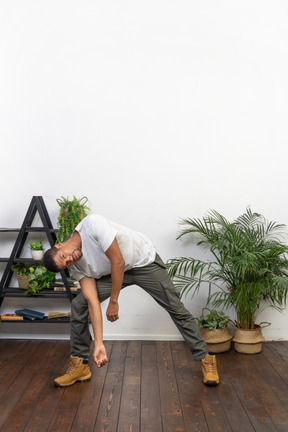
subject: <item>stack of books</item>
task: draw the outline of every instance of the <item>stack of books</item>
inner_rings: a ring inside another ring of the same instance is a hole
[[[68,279],[70,291],[72,292],[76,292],[79,288],[80,290],[80,286],[79,282]],[[66,291],[66,288],[63,282],[64,281],[59,281],[57,279],[54,285],[54,291]]]

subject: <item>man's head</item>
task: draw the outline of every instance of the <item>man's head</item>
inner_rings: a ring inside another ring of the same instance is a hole
[[[83,255],[81,249],[77,248],[68,241],[64,243],[59,243],[49,249],[44,253],[43,262],[44,266],[49,270],[56,273],[62,270],[75,264]]]

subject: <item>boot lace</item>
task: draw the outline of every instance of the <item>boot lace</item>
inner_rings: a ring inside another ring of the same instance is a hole
[[[211,363],[208,361],[203,360],[203,364],[205,368],[206,372],[207,373],[211,373],[215,374],[217,373],[216,364],[214,357],[213,358]]]
[[[73,363],[71,360],[69,366],[66,372],[66,374],[71,375],[74,373],[77,368],[79,359],[78,361],[77,359],[76,363]]]
[[[205,368],[208,373],[210,373],[210,372],[214,374],[216,373],[216,369],[214,361],[213,361],[212,365],[211,363],[208,363],[204,362]]]

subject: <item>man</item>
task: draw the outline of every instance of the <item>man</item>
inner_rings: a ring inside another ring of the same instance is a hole
[[[215,356],[209,355],[206,343],[200,335],[196,320],[184,306],[166,270],[165,265],[156,252],[155,248],[150,240],[142,234],[115,223],[99,215],[89,215],[78,224],[70,238],[66,242],[57,244],[44,253],[44,264],[47,269],[56,272],[69,267],[72,275],[80,282],[81,293],[74,298],[71,304],[71,351],[70,366],[65,375],[55,379],[54,384],[59,387],[69,386],[78,381],[85,381],[91,379],[91,372],[88,363],[90,348],[90,337],[88,319],[89,313],[94,334],[94,345],[93,358],[98,368],[104,366],[108,361],[103,339],[103,328],[101,307],[100,303],[110,297],[106,313],[107,319],[112,322],[119,320],[119,310],[118,299],[121,288],[131,285],[138,285],[148,293],[168,312],[187,344],[195,360],[200,360],[203,374],[203,381],[205,385],[216,386],[219,382]]]

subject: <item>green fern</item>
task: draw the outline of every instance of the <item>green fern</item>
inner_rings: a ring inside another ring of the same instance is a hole
[[[72,200],[69,200],[69,197],[66,198],[61,195],[61,199],[57,199],[60,209],[57,224],[58,231],[57,232],[57,243],[62,243],[70,238],[75,228],[87,214],[90,209],[86,206],[87,198],[85,197],[78,199],[74,196]]]

